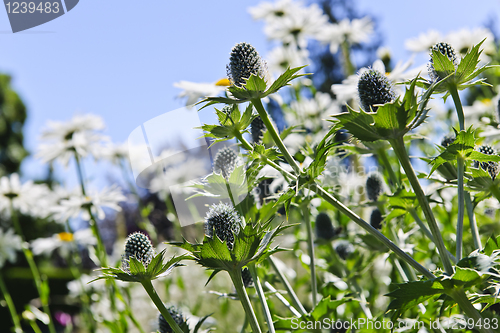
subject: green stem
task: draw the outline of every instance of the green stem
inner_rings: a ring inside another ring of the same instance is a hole
[[[258,322],[251,304],[243,284],[241,273],[241,269],[236,269],[229,273],[234,285],[240,301],[245,311],[248,320],[252,329],[253,333],[261,333],[261,330],[259,326]]]
[[[248,268],[252,277],[257,294],[261,303],[263,312],[265,316],[269,331],[269,333],[275,333],[272,316],[269,309],[264,291],[263,290],[259,277],[258,277],[256,269],[255,264],[249,264]]]
[[[246,329],[248,325],[248,320],[246,315],[244,318],[244,321],[242,327],[240,331],[240,333],[242,333],[246,332]]]
[[[16,333],[22,333],[23,331],[21,327],[20,321],[14,304],[10,294],[4,282],[1,271],[0,272],[0,290],[6,302],[13,321],[14,326],[15,330]]]
[[[347,40],[344,40],[341,44],[342,55],[343,55],[345,67],[346,75],[347,76],[353,75],[355,71],[355,69],[352,63],[350,55],[350,51],[349,44]]]
[[[267,112],[264,108],[260,99],[252,99],[251,101],[253,106],[255,107],[266,127],[271,136],[278,147],[286,160],[297,174],[300,174],[300,167],[294,159],[284,144],[276,129],[273,125],[269,117]]]
[[[377,149],[377,154],[384,167],[388,173],[390,179],[392,183],[392,187],[399,187],[400,183],[399,179],[396,175],[391,165],[389,160],[385,149],[379,149],[378,151]]]
[[[43,281],[35,262],[31,250],[29,249],[29,245],[25,240],[24,234],[21,227],[18,217],[13,205],[12,199],[11,198],[10,203],[11,219],[13,223],[14,228],[17,234],[21,237],[22,243],[22,250],[24,254],[29,266],[32,273],[36,288],[39,295],[43,310],[49,318],[48,328],[51,333],[56,333],[51,314],[49,306],[49,295],[50,293],[48,283],[47,281]]]
[[[464,209],[464,166],[465,162],[460,156],[457,161],[458,169],[457,167],[458,175],[457,181],[458,187],[458,203],[457,222],[456,245],[456,257],[458,261],[462,259],[463,235],[463,231]]]
[[[480,237],[478,228],[474,214],[474,209],[471,198],[470,193],[466,191],[465,194],[465,203],[468,215],[470,227],[475,248],[479,250],[482,250],[482,245]]]
[[[279,293],[279,291],[274,288],[270,283],[266,281],[264,284],[265,287],[272,293],[276,296],[276,298],[282,302],[282,304],[290,310],[294,316],[299,317],[302,315],[288,302],[284,296]]]
[[[414,208],[411,208],[409,211],[410,215],[412,216],[419,226],[422,232],[435,244],[436,244],[435,240],[432,234],[425,225],[420,218]],[[456,264],[457,263],[457,259],[447,250],[446,251],[448,255],[448,256],[452,262]]]
[[[446,248],[436,221],[427,199],[410,162],[404,143],[403,138],[400,137],[396,139],[390,140],[391,145],[402,166],[409,181],[414,191],[418,201],[423,211],[434,239],[445,270],[448,275],[453,275],[453,269],[448,257]]]
[[[154,303],[157,308],[164,318],[168,323],[175,333],[184,333],[179,326],[172,317],[158,295],[150,280],[145,280],[141,282],[141,283],[151,299]]]
[[[484,324],[484,319],[478,311],[474,307],[467,297],[467,296],[462,288],[454,289],[449,292],[449,296],[453,298],[457,302],[459,306],[465,313],[468,317],[473,319],[474,323],[478,323],[483,324],[478,327],[474,328],[480,331],[478,332],[485,333],[494,333],[493,329],[488,329],[484,328]]]
[[[302,210],[302,214],[305,221],[307,232],[307,237],[308,253],[310,258],[310,262],[309,264],[310,268],[311,280],[311,285],[313,308],[317,305],[317,281],[315,264],[314,241],[312,228],[312,224],[308,208],[307,207],[307,203],[303,203],[301,206]]]
[[[291,298],[294,305],[298,310],[301,316],[307,314],[307,312],[301,303],[299,299],[288,281],[284,275],[278,267],[273,257],[271,255],[268,259],[268,260],[272,267],[275,272],[278,276],[282,282],[288,294]]]
[[[417,262],[410,256],[377,230],[358,216],[334,197],[320,186],[316,184],[312,184],[310,188],[313,191],[319,196],[331,204],[348,217],[379,240],[396,254],[401,259],[413,267],[419,272],[431,280],[436,277],[428,270]]]
[[[455,105],[459,122],[459,126],[461,132],[465,130],[465,122],[464,113],[461,101],[458,92],[457,87],[454,85],[448,85],[448,90],[452,97]]]
[[[269,165],[277,170],[288,180],[296,179],[296,177],[292,174],[285,170],[276,163],[275,162],[268,159],[267,156],[261,155],[260,155],[263,162]],[[235,134],[235,136],[246,150],[251,151],[253,150],[253,148],[247,140],[243,137],[239,131]]]

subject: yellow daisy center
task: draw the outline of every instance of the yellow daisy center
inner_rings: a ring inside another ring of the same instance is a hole
[[[64,232],[60,232],[62,233],[58,233],[57,235],[59,239],[65,242],[69,242],[73,241],[74,238],[72,233]]]

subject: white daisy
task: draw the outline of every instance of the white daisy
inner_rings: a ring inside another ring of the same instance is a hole
[[[293,68],[310,64],[309,53],[306,49],[297,50],[297,48],[293,47],[281,46],[277,46],[271,50],[267,57],[267,62],[269,71],[278,75],[282,73],[289,68]]]
[[[187,81],[182,81],[174,83],[174,87],[184,90],[176,97],[183,98],[187,96],[186,105],[192,105],[202,98],[216,96],[225,90],[229,83],[226,78],[213,83],[199,83]]]
[[[330,44],[330,50],[332,53],[336,53],[340,45],[346,40],[349,44],[357,44],[368,41],[373,32],[374,25],[369,17],[362,17],[364,18],[351,20],[347,19],[342,19],[339,23],[329,24],[325,26],[317,37],[318,40]]]
[[[284,17],[289,16],[292,12],[300,10],[301,4],[292,0],[281,0],[273,3],[269,2],[261,2],[258,6],[249,8],[248,10],[254,20],[264,20],[268,22],[273,22],[273,21],[282,19]]]
[[[442,42],[443,37],[438,31],[434,30],[430,30],[425,33],[421,33],[418,37],[409,39],[405,41],[405,46],[409,51],[416,52],[428,52],[431,47],[437,43]]]
[[[2,268],[7,260],[12,263],[16,262],[17,255],[17,251],[22,248],[22,240],[20,236],[15,234],[13,229],[10,229],[5,232],[0,228],[0,269]]]
[[[486,28],[482,28],[469,29],[465,28],[457,31],[451,32],[445,37],[445,41],[446,41],[454,47],[457,53],[464,55],[474,46],[478,44],[483,40],[486,39],[480,48],[484,51],[480,56],[480,60],[483,62],[487,62],[491,59],[486,55],[491,54],[495,51],[494,36],[490,30]]]
[[[42,132],[41,140],[44,142],[39,147],[37,155],[42,161],[47,162],[58,159],[63,165],[67,165],[70,158],[74,156],[75,150],[79,156],[84,157],[88,155],[99,156],[102,143],[110,139],[98,132],[104,128],[104,123],[101,117],[89,114],[86,115],[76,115],[67,122],[51,121],[48,124],[48,128]]]
[[[289,14],[281,19],[270,22],[265,26],[264,31],[268,39],[277,40],[289,45],[297,45],[301,48],[307,48],[307,38],[315,38],[325,27],[329,19],[323,13],[317,4],[313,4],[308,7],[303,7],[298,10],[291,11]]]
[[[69,257],[70,252],[74,250],[76,246],[80,245],[85,247],[94,246],[98,243],[93,234],[92,230],[88,228],[76,231],[75,233],[63,232],[53,235],[52,237],[35,239],[31,243],[33,254],[38,255],[50,255],[56,248],[64,258]]]
[[[106,207],[120,212],[121,208],[118,203],[126,200],[126,197],[122,193],[121,189],[118,186],[114,185],[113,186],[104,188],[102,191],[90,191],[87,196],[83,196],[80,194],[73,194],[67,199],[61,200],[59,205],[52,209],[55,218],[61,221],[65,221],[70,218],[82,217],[86,221],[90,221],[90,216],[87,208],[90,207],[93,216],[100,220],[104,219],[106,215],[103,208]]]
[[[30,215],[36,217],[46,217],[49,213],[47,204],[50,197],[50,191],[45,185],[39,184],[34,184],[33,181],[28,181],[23,184],[21,184],[18,174],[14,174],[0,178],[0,211],[4,216],[9,217],[11,214],[11,201],[14,210],[26,215]]]

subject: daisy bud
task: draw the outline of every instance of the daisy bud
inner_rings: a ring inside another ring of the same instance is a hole
[[[364,110],[367,112],[371,111],[370,106],[374,112],[377,108],[374,105],[387,103],[392,101],[396,98],[391,83],[385,75],[374,69],[369,69],[361,74],[358,83],[358,92],[361,104]]]
[[[179,310],[173,306],[169,306],[171,307],[167,307],[167,310],[174,320],[180,327],[184,325],[187,325],[187,320]],[[159,327],[159,332],[162,333],[173,333],[174,331],[171,327],[170,325],[160,312],[158,319]]]
[[[237,156],[233,149],[227,147],[223,147],[225,148],[219,150],[216,155],[214,161],[214,172],[218,174],[222,174],[223,178],[229,178],[236,165]]]
[[[335,248],[335,250],[338,255],[342,260],[346,260],[350,254],[354,253],[354,249],[353,245],[346,241],[344,242],[340,242]]]
[[[382,220],[383,220],[381,211],[378,209],[376,209],[372,211],[370,218],[370,224],[373,228],[377,229],[381,229],[382,227]]]
[[[242,222],[240,217],[233,207],[224,203],[220,203],[211,206],[205,220],[205,234],[210,238],[214,237],[214,232],[217,237],[226,242],[229,249],[232,250],[234,241],[234,234],[239,232]]]
[[[253,287],[253,280],[251,275],[249,269],[245,267],[241,272],[242,276],[243,283],[246,288]]]
[[[135,257],[139,261],[146,265],[150,262],[154,254],[154,249],[151,242],[147,236],[139,232],[136,232],[128,236],[125,245],[125,260],[127,260],[131,257]]]
[[[261,143],[263,136],[263,134],[266,129],[264,123],[260,117],[261,116],[257,116],[251,123],[251,131],[252,139],[255,144],[257,144]]]
[[[431,59],[428,65],[428,73],[432,81],[435,82],[440,80],[444,77],[440,77],[436,71],[434,67],[432,56],[432,51],[438,51],[452,61],[455,67],[459,64],[458,63],[455,50],[454,49],[450,44],[443,42],[442,42],[435,44],[431,49],[431,54],[430,52]]]
[[[252,45],[242,42],[233,47],[230,56],[230,63],[226,66],[228,78],[232,85],[239,87],[241,87],[245,85],[248,78],[253,74],[262,78],[265,78],[267,74],[267,70],[266,65],[256,50]]]
[[[447,135],[444,137],[443,138],[441,142],[441,146],[445,147],[445,148],[447,147],[455,141],[456,137],[454,134],[449,134],[451,135]]]
[[[321,239],[330,240],[336,236],[336,232],[333,226],[332,222],[330,218],[326,213],[322,212],[317,215],[315,223],[316,238]]]
[[[379,197],[384,191],[384,181],[381,175],[377,172],[373,172],[368,175],[366,182],[366,191],[368,199],[372,201],[377,201]]]

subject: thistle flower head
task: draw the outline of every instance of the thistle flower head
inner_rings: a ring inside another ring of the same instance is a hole
[[[147,236],[139,232],[136,232],[128,236],[125,245],[125,252],[124,259],[128,260],[132,257],[134,257],[141,262],[146,266],[150,263],[152,258],[154,255],[154,249],[151,242]]]
[[[187,325],[187,320],[183,315],[176,307],[172,306],[168,307],[167,306],[167,310],[177,324],[181,327]],[[158,319],[159,329],[159,333],[173,333],[174,331],[170,325],[160,312]]]
[[[336,245],[335,250],[338,255],[342,260],[346,260],[350,254],[354,252],[354,248],[352,244],[346,241],[343,241]]]
[[[378,209],[373,210],[370,217],[370,224],[373,228],[377,229],[381,229],[382,227],[382,220],[383,220],[381,211],[377,208]]]
[[[213,238],[214,234],[222,240],[226,242],[229,249],[233,249],[234,239],[234,234],[239,233],[242,222],[240,217],[233,207],[224,203],[220,203],[211,206],[205,220],[205,233],[208,237]]]
[[[454,134],[451,134],[444,136],[441,142],[441,146],[445,147],[445,148],[447,147],[455,141],[456,137]]]
[[[246,267],[241,271],[243,283],[246,288],[252,287],[254,286],[252,277],[250,272],[248,268]]]
[[[257,116],[251,123],[251,131],[252,139],[255,144],[257,144],[261,143],[263,136],[263,134],[266,129],[265,125],[260,116]]]
[[[495,180],[495,179],[498,174],[500,170],[500,166],[499,166],[498,162],[484,162],[474,161],[473,167],[478,168],[479,168],[479,166],[483,169],[487,171],[492,179]],[[484,154],[488,155],[492,155],[496,154],[496,152],[494,148],[490,146],[486,145],[481,145],[483,146],[479,146],[476,150]]]
[[[368,175],[366,182],[366,191],[368,199],[372,201],[377,201],[379,197],[384,191],[384,181],[381,175],[377,172],[373,172]]]
[[[237,159],[237,155],[234,150],[228,147],[224,147],[218,151],[215,157],[214,162],[214,172],[220,174],[225,178],[229,178],[232,172],[235,168]]]
[[[440,42],[431,47],[430,51],[430,55],[431,59],[428,65],[428,73],[430,77],[433,82],[436,82],[444,78],[439,76],[434,67],[432,56],[433,51],[437,52],[438,50],[442,54],[446,56],[450,60],[451,60],[455,67],[459,66],[455,50],[450,44],[444,42]]]
[[[369,69],[361,74],[358,83],[358,92],[361,104],[366,113],[370,111],[370,106],[375,112],[377,108],[373,105],[384,104],[393,101],[396,97],[391,83],[385,75],[374,69]]]
[[[262,59],[254,47],[247,43],[243,42],[234,46],[230,55],[230,63],[226,66],[228,78],[232,85],[239,87],[241,87],[245,85],[248,78],[253,74],[262,78],[267,77],[267,68],[266,64]]]
[[[316,237],[319,239],[331,240],[332,239],[337,235],[336,231],[333,226],[332,222],[327,213],[321,212],[316,217],[315,225]]]
[[[233,108],[229,105],[225,105],[220,111],[225,114],[228,118],[231,116],[232,110]],[[222,125],[223,125],[220,121],[218,122]]]

